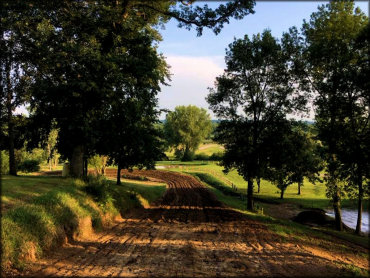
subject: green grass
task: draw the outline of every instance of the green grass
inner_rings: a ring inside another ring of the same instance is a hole
[[[61,244],[65,237],[78,237],[92,229],[99,230],[106,224],[110,223],[115,217],[134,207],[144,207],[161,196],[165,190],[165,184],[150,184],[143,182],[123,182],[121,186],[116,186],[114,182],[103,179],[90,179],[87,183],[81,180],[69,179],[55,177],[13,176],[3,176],[2,181],[2,199],[7,201],[6,211],[2,210],[1,227],[2,263],[0,267],[4,268],[11,266],[22,269],[27,266],[27,261],[31,258],[42,256],[43,252]]]
[[[301,195],[297,195],[298,189],[298,185],[294,184],[288,187],[284,195],[284,199],[280,201],[280,192],[278,188],[270,182],[265,180],[261,180],[261,189],[260,193],[257,193],[257,185],[255,182],[254,191],[255,196],[260,198],[277,202],[287,202],[295,204],[303,208],[320,208],[324,209],[331,208],[330,200],[326,196],[326,189],[325,184],[317,182],[315,185],[306,180],[305,179],[304,184],[301,188]],[[184,163],[185,162],[171,161],[165,161],[156,164],[165,166],[169,165],[173,166],[167,170],[194,173],[206,173],[211,175],[222,181],[225,185],[230,187],[234,184],[242,194],[246,194],[247,188],[247,182],[238,174],[236,170],[231,171],[227,174],[222,173],[223,167],[218,165],[216,162],[203,162],[196,161]],[[345,199],[342,200],[342,208],[350,208],[357,209],[357,200]],[[365,210],[369,208],[369,203],[366,199],[363,203]]]
[[[169,166],[167,165],[178,166],[191,166],[198,165],[196,166],[207,165],[211,165],[215,163],[216,162],[206,161],[178,161],[173,160],[169,161],[157,161],[156,164],[158,166],[163,166],[161,165]]]
[[[207,140],[205,140],[199,147],[195,152],[195,154],[204,154],[208,156],[212,156],[211,155],[216,153],[220,153],[224,152],[224,148],[220,145],[214,142]],[[171,151],[169,151],[165,152],[165,153],[170,160],[175,160],[175,151],[173,150]]]
[[[200,145],[198,149],[195,153],[195,154],[199,154],[202,153],[206,155],[210,156],[215,153],[217,153],[224,152],[224,148],[220,145],[216,143],[202,143],[204,144]]]
[[[246,201],[239,198],[240,197],[228,195],[228,193],[224,188],[226,185],[216,178],[208,174],[192,173],[191,174],[197,177],[210,191],[214,193],[218,200],[230,207],[235,209],[244,214],[249,218],[264,223],[268,229],[281,236],[283,241],[293,241],[296,243],[303,243],[316,246],[326,247],[330,246],[331,250],[347,251],[348,247],[342,244],[337,242],[336,238],[338,238],[354,243],[366,248],[369,248],[369,237],[363,237],[347,232],[339,232],[331,230],[327,228],[317,228],[313,229],[304,225],[284,219],[277,219],[263,214],[259,209],[257,214],[246,210]],[[364,274],[363,270],[357,268],[352,271],[362,276]],[[360,253],[361,256],[368,258],[368,253]],[[350,265],[345,265],[344,268],[350,271]],[[261,204],[256,203],[255,205],[259,208]]]
[[[2,189],[1,200],[2,204],[6,209],[12,207],[29,203],[31,199],[52,190],[64,189],[66,187],[73,185],[78,186],[81,182],[77,180],[58,178],[60,177],[36,176],[12,176],[4,175],[1,179],[1,191]]]

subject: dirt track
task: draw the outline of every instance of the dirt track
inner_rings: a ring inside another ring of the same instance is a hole
[[[368,268],[367,259],[357,255],[354,247],[350,247],[346,254],[342,254],[342,249],[331,246],[332,251],[328,253],[325,242],[298,244],[292,240],[285,240],[280,236],[268,230],[266,226],[222,205],[206,188],[194,178],[177,173],[155,170],[157,171],[136,171],[130,174],[144,176],[167,182],[169,188],[161,200],[148,209],[138,209],[130,212],[112,228],[90,238],[70,243],[34,265],[33,275],[74,276],[177,276],[196,277],[261,276],[265,277],[286,276],[342,276],[343,272],[338,263],[351,263],[363,268]],[[108,175],[115,175],[114,171],[109,170]],[[131,175],[126,171],[124,175]]]

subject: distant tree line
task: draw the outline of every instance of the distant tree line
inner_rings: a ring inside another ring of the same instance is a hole
[[[342,230],[340,202],[345,192],[358,198],[358,217],[356,233],[361,231],[362,205],[363,198],[369,194],[370,169],[369,76],[369,40],[370,30],[368,17],[355,6],[353,1],[330,1],[330,3],[319,7],[317,12],[313,13],[309,21],[304,21],[300,32],[296,27],[290,28],[279,40],[273,37],[268,29],[261,34],[234,40],[226,51],[226,72],[217,78],[215,88],[211,88],[207,99],[213,112],[222,120],[217,127],[215,139],[225,147],[225,153],[222,162],[226,172],[235,169],[248,183],[247,197],[248,209],[253,209],[253,184],[263,178],[272,181],[281,191],[281,199],[288,185],[295,183],[302,185],[304,176],[313,181],[320,179],[320,171],[325,168],[325,180],[327,191],[327,197],[331,199],[335,213],[336,229]],[[303,115],[307,112],[309,103],[313,104],[315,115],[314,133],[307,133],[294,121],[287,119],[293,115]]]

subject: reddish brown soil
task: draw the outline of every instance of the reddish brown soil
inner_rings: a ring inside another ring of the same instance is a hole
[[[157,171],[146,171],[122,172],[126,175],[145,176],[151,179],[164,181],[168,184],[168,188],[162,199],[147,209],[136,209],[127,214],[111,228],[85,239],[66,244],[43,259],[36,262],[28,275],[41,276],[47,275],[58,276],[141,276],[172,277],[176,276],[199,277],[260,276],[264,277],[287,276],[319,276],[323,277],[342,276],[345,271],[341,268],[345,264],[352,264],[365,269],[369,266],[366,258],[358,255],[358,251],[366,252],[359,247],[349,246],[345,252],[340,242],[316,240],[300,241],[284,238],[271,231],[262,223],[249,219],[242,214],[224,206],[195,178],[178,173],[155,170]],[[115,170],[107,170],[107,176],[115,176]]]

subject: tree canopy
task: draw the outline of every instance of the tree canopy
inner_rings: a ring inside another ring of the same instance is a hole
[[[258,178],[262,173],[262,169],[268,161],[267,143],[274,138],[274,131],[279,129],[280,125],[284,125],[287,114],[303,109],[306,99],[295,84],[295,69],[292,65],[292,59],[295,49],[284,39],[280,42],[272,36],[270,30],[266,30],[261,34],[254,35],[251,40],[247,35],[242,39],[236,39],[228,47],[225,59],[227,66],[224,74],[216,78],[215,89],[211,89],[207,99],[211,109],[222,120],[216,131],[216,140],[225,147],[225,154],[222,163],[226,172],[235,167],[248,183],[248,209],[253,209],[253,179]]]
[[[191,154],[194,153],[204,139],[209,136],[212,130],[212,124],[210,116],[204,108],[199,108],[190,104],[189,106],[177,106],[174,111],[167,114],[164,126],[164,130],[168,146],[177,150],[179,155],[183,160],[187,160],[191,159]]]
[[[362,78],[367,66],[365,62],[368,48],[363,44],[358,44],[358,38],[365,33],[368,19],[352,1],[332,1],[328,4],[320,6],[317,12],[313,13],[309,21],[304,23],[302,28],[305,64],[307,65],[307,74],[304,79],[309,81],[315,94],[315,117],[319,140],[324,144],[327,164],[327,195],[333,200],[337,229],[342,230],[340,206],[341,188],[339,181],[347,180],[359,189],[359,203],[360,207],[363,194],[362,184],[369,165],[368,152],[370,139],[369,134],[369,88]]]
[[[240,0],[221,4],[214,10],[205,5],[202,7],[193,5],[193,1],[177,3],[176,1],[139,1],[133,0],[108,2],[104,1],[59,1],[55,3],[33,0],[26,1],[1,1],[2,17],[2,38],[8,40],[6,34],[10,32],[16,34],[20,44],[24,61],[23,72],[30,80],[32,84],[30,91],[32,97],[30,101],[33,121],[38,123],[40,137],[46,137],[51,127],[50,123],[55,120],[59,132],[58,149],[64,157],[71,160],[71,175],[80,176],[84,174],[83,166],[89,156],[99,152],[103,130],[102,119],[118,110],[111,107],[118,106],[125,110],[123,105],[129,97],[137,101],[148,100],[152,103],[160,89],[159,85],[165,83],[169,76],[167,66],[164,59],[157,51],[157,45],[161,38],[157,27],[173,17],[179,22],[179,26],[189,29],[194,25],[198,35],[202,34],[203,28],[211,28],[217,35],[230,18],[240,19],[253,12],[254,0]]]

